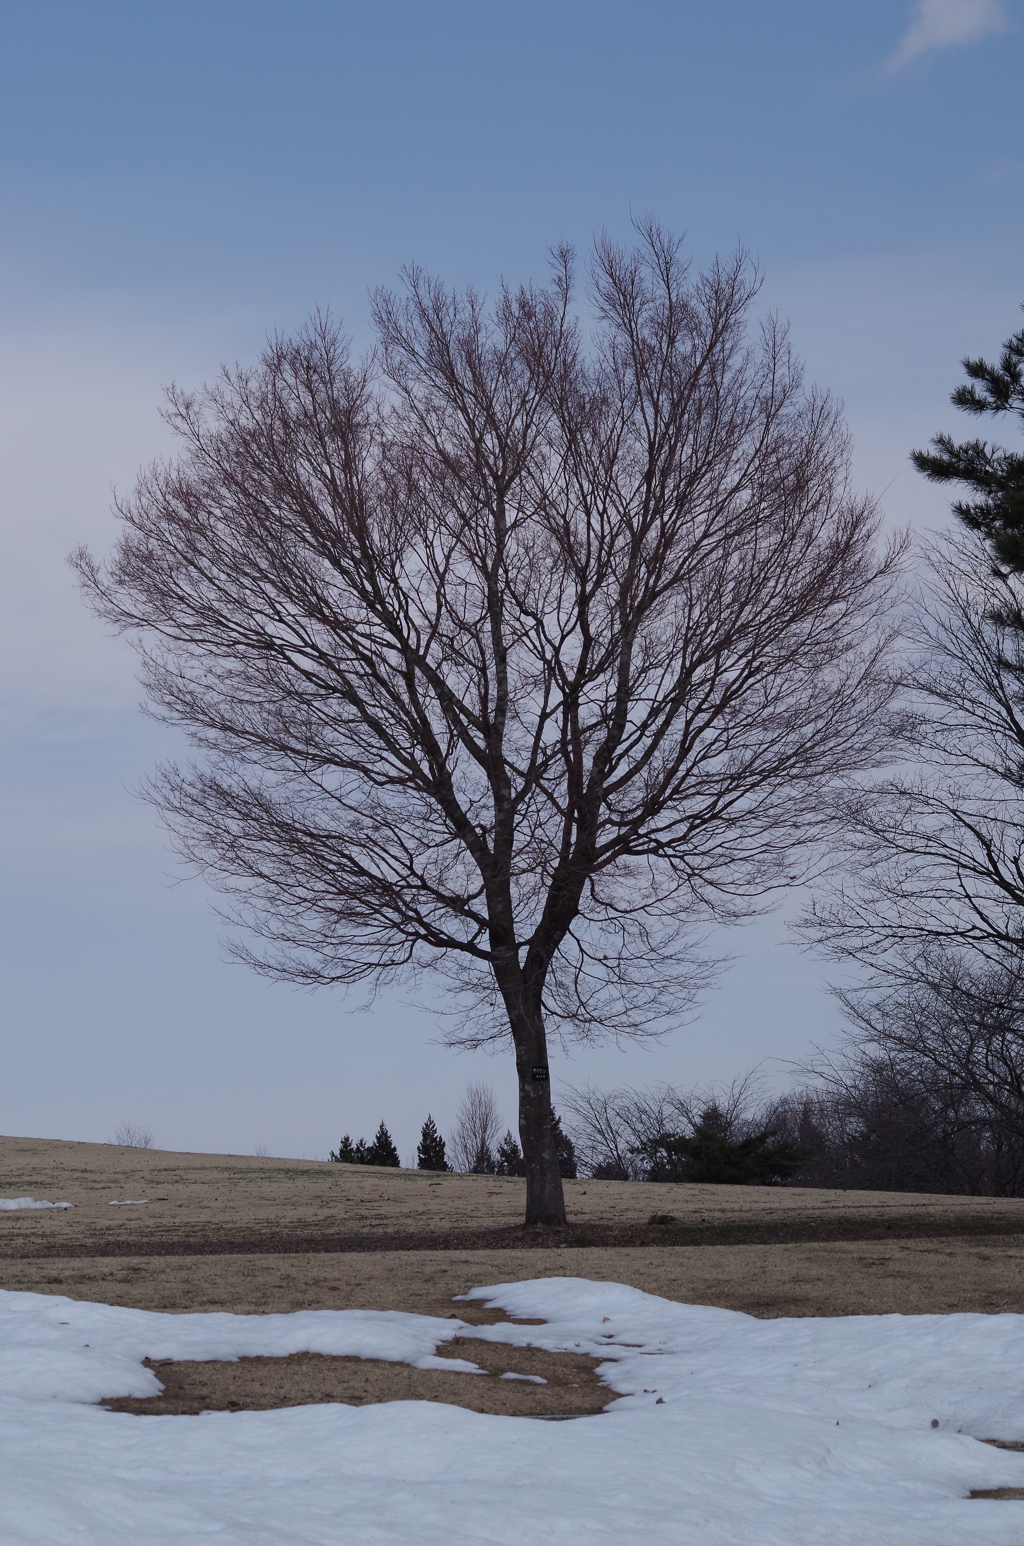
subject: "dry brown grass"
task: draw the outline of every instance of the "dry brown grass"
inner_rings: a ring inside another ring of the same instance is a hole
[[[0,1286],[161,1311],[218,1310],[261,1313],[323,1308],[393,1309],[473,1320],[481,1313],[472,1305],[453,1304],[454,1297],[475,1286],[549,1276],[574,1276],[625,1283],[677,1301],[717,1305],[764,1317],[820,1315],[1024,1311],[1024,1240],[999,1236],[961,1241],[950,1239],[806,1244],[479,1251],[360,1252],[98,1258],[0,1259]]]
[[[0,1195],[25,1195],[74,1203],[71,1211],[0,1213],[0,1256],[151,1255],[403,1248],[548,1246],[551,1232],[523,1232],[524,1184],[521,1180],[336,1165],[325,1162],[122,1149],[115,1146],[0,1137]],[[566,1183],[570,1227],[563,1243],[604,1245],[699,1244],[985,1234],[1024,1234],[1024,1201],[803,1189],[676,1185],[648,1186],[625,1183],[584,1181]],[[111,1200],[148,1199],[144,1207],[111,1208]],[[652,1213],[671,1222],[652,1226]]]
[[[149,1398],[119,1398],[102,1402],[107,1409],[141,1415],[180,1415],[212,1410],[262,1410],[334,1402],[357,1405],[403,1400],[426,1400],[458,1405],[473,1411],[504,1415],[561,1418],[597,1414],[616,1399],[595,1375],[599,1360],[577,1353],[553,1353],[536,1347],[510,1348],[462,1337],[444,1343],[439,1350],[440,1357],[470,1361],[486,1372],[482,1374],[417,1369],[399,1362],[300,1353],[284,1357],[244,1357],[234,1361],[146,1361],[165,1388],[161,1396]],[[507,1372],[528,1376],[524,1379],[502,1379]]]

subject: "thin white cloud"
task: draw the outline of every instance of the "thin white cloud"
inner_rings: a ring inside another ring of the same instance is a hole
[[[895,73],[918,59],[946,49],[965,45],[991,35],[1007,32],[1011,26],[1002,0],[918,0],[908,28],[884,66],[888,72]]]

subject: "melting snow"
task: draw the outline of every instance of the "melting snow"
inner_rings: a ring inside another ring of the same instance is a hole
[[[558,1546],[925,1546],[1018,1546],[1024,1536],[1024,1503],[969,1500],[970,1489],[1024,1486],[1024,1455],[979,1444],[979,1438],[1024,1439],[1024,1317],[1011,1314],[770,1320],[663,1300],[620,1285],[559,1278],[475,1290],[469,1296],[546,1325],[478,1325],[395,1312],[325,1311],[288,1315],[156,1314],[25,1293],[0,1293],[0,1449],[4,1456],[0,1533],[4,1546],[184,1546],[216,1536],[219,1546],[514,1546],[541,1541]],[[453,1406],[417,1401],[171,1417],[135,1417],[87,1405],[103,1397],[155,1394],[159,1382],[142,1358],[210,1359],[306,1351],[405,1361],[420,1368],[478,1369],[437,1354],[455,1336],[593,1354],[617,1402],[606,1414],[558,1422],[475,1414]]]
[[[65,1201],[53,1202],[34,1199],[30,1197],[21,1197],[19,1198],[0,1198],[0,1211],[11,1211],[33,1209],[69,1209],[74,1205]]]

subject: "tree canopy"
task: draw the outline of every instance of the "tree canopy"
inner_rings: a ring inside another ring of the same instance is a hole
[[[379,983],[431,966],[447,975],[463,1013],[453,1034],[469,1042],[508,1037],[515,1049],[529,1220],[559,1222],[565,1216],[551,1108],[547,1038],[656,1034],[694,1006],[711,973],[703,940],[709,924],[745,918],[806,871],[808,853],[829,828],[831,785],[883,756],[888,594],[895,558],[876,554],[874,508],[849,490],[847,437],[835,404],[807,388],[779,323],[749,324],[759,279],[742,253],[692,276],[677,242],[649,223],[632,250],[599,242],[589,271],[589,319],[575,312],[572,253],[558,251],[548,286],[502,287],[493,304],[410,269],[404,295],[376,294],[376,350],[354,361],[341,333],[325,316],[199,393],[171,390],[167,415],[183,446],[178,460],[149,468],[119,507],[124,533],[106,568],[80,553],[77,566],[98,611],[137,640],[151,709],[186,730],[198,755],[193,766],[166,765],[150,787],[184,855],[229,897],[232,913],[262,945],[236,947],[257,969],[307,985]]]

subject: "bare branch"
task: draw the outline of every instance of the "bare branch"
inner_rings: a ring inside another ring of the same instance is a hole
[[[150,708],[191,736],[197,766],[164,769],[149,786],[186,859],[226,893],[231,914],[262,942],[241,950],[265,972],[305,984],[375,982],[432,965],[448,972],[466,1014],[466,1040],[508,1035],[516,1046],[528,1179],[535,1151],[553,1168],[545,1018],[562,1038],[656,1033],[692,1007],[713,970],[701,943],[709,923],[746,918],[809,868],[832,818],[831,789],[884,758],[890,596],[897,555],[876,556],[874,510],[848,491],[846,436],[834,404],[805,388],[782,329],[771,323],[750,340],[746,316],[760,280],[742,254],[691,279],[675,240],[647,222],[632,252],[599,243],[591,267],[592,333],[572,314],[570,254],[557,252],[550,285],[501,291],[492,307],[411,268],[402,296],[376,295],[377,352],[357,363],[328,317],[318,316],[295,339],[273,338],[255,369],[228,371],[202,393],[171,392],[167,417],[183,443],[180,460],[148,469],[122,508],[123,536],[106,569],[78,554],[79,574],[97,610],[138,642]],[[559,1216],[553,1181],[543,1217]]]

